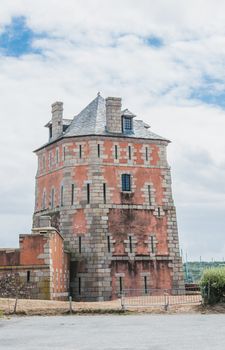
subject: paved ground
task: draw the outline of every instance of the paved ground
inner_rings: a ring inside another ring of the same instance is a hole
[[[17,317],[9,319],[0,319],[0,350],[23,350],[27,349],[32,350],[36,349],[47,350],[45,349],[64,350],[107,350],[171,350],[224,350],[225,346],[225,334],[224,330],[225,320],[225,315],[139,315],[117,316],[113,315],[109,316],[60,316],[44,317],[40,316],[28,317]]]

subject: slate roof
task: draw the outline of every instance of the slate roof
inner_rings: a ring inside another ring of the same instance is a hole
[[[72,119],[63,119],[63,124],[69,125],[67,129],[58,138],[50,139],[51,140],[34,151],[37,151],[46,146],[62,138],[77,136],[97,135],[136,138],[157,140],[161,140],[165,141],[170,142],[169,140],[154,133],[149,130],[150,126],[146,123],[141,120],[135,119],[136,115],[135,115],[127,109],[121,111],[121,115],[125,115],[129,116],[133,118],[133,131],[129,133],[121,134],[116,134],[107,132],[106,127],[106,113],[105,100],[99,93],[96,98],[91,102],[77,115]],[[51,123],[51,120],[46,126],[48,127]]]
[[[105,135],[111,136],[116,135],[106,131],[106,114],[105,99],[99,95],[77,115],[73,119],[70,125],[64,133],[64,137],[78,136],[89,135]],[[133,132],[128,134],[121,135],[125,137],[136,138],[142,138],[151,139],[164,140],[169,141],[164,138],[154,133],[149,130],[150,126],[141,120],[137,120],[133,119]],[[126,108],[121,114],[130,115],[134,117],[136,116],[128,110]]]

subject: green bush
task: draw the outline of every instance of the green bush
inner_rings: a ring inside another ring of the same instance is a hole
[[[201,279],[200,284],[204,301],[207,304],[214,304],[225,301],[224,300],[225,292],[225,268],[211,268],[213,269],[208,269],[204,271]]]

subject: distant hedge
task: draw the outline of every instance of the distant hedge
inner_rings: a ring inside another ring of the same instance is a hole
[[[200,284],[204,301],[207,304],[214,304],[225,301],[225,268],[212,268],[204,271],[202,277],[200,281]]]

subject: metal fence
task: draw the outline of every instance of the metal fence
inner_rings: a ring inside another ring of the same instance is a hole
[[[185,289],[150,289],[143,291],[144,290],[125,289],[121,294],[121,305],[123,309],[131,308],[152,307],[163,307],[167,310],[169,306],[175,305],[196,304],[201,304],[202,300],[201,294],[199,290],[200,289],[189,291]]]

